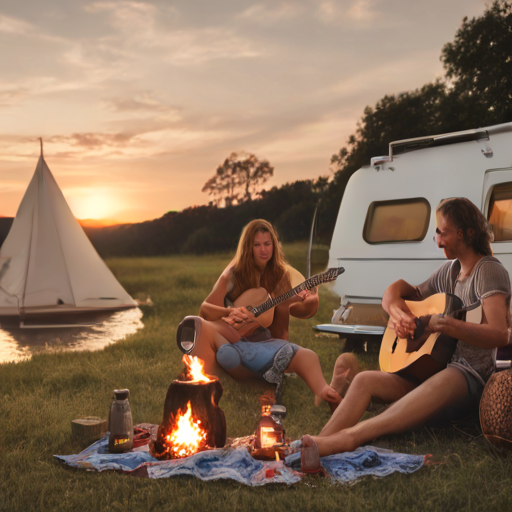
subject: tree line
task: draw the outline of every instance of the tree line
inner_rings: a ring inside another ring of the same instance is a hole
[[[86,232],[98,251],[103,256],[132,255],[144,256],[183,253],[201,254],[234,249],[244,225],[254,218],[264,218],[276,225],[282,240],[286,242],[308,238],[312,218],[319,197],[327,184],[326,177],[317,180],[304,180],[291,183],[266,191],[262,191],[258,199],[243,202],[237,205],[219,207],[213,204],[188,208],[180,212],[169,212],[159,219],[136,224],[98,228],[85,228]]]
[[[232,153],[205,184],[202,190],[211,196],[210,205],[188,208],[180,212],[168,212],[161,218],[137,224],[99,228],[86,228],[87,234],[102,256],[161,255],[179,253],[204,253],[229,250],[235,247],[242,228],[250,220],[261,217],[275,224],[283,241],[307,239],[314,211],[318,204],[318,241],[329,244],[347,182],[355,171],[369,162],[371,157],[388,154],[388,143],[397,140],[469,129],[512,121],[512,2],[505,0],[494,0],[479,18],[464,18],[452,42],[445,44],[440,57],[445,70],[445,76],[416,90],[385,96],[373,106],[366,107],[355,131],[344,146],[331,159],[333,176],[304,180],[261,191],[261,185],[273,175],[274,169],[269,162],[245,153]]]

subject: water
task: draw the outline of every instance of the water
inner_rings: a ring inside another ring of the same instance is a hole
[[[100,350],[136,332],[144,326],[141,320],[143,314],[139,308],[131,309],[114,313],[97,315],[93,317],[89,317],[85,323],[93,322],[92,325],[77,327],[55,327],[22,328],[17,324],[10,327],[3,325],[0,329],[0,363],[11,362],[17,362],[30,359],[33,354],[55,351],[91,351]]]

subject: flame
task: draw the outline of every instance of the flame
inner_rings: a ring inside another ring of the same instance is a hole
[[[204,362],[199,358],[195,356],[190,356],[185,354],[182,359],[183,363],[187,366],[187,373],[191,378],[190,382],[210,382],[214,379],[212,379],[203,372],[204,366]]]
[[[200,427],[201,420],[193,421],[192,412],[190,400],[187,404],[187,411],[183,415],[180,410],[176,419],[174,428],[165,438],[170,447],[170,451],[172,458],[181,458],[189,456],[197,452],[205,444],[207,432]]]
[[[270,427],[261,427],[260,431],[261,433],[261,448],[272,447],[276,442],[275,432],[274,428]]]

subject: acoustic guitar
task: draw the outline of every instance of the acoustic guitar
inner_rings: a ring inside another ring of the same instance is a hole
[[[440,293],[433,295],[422,301],[405,301],[407,305],[416,318],[417,327],[413,339],[398,338],[390,323],[384,334],[379,355],[379,362],[381,370],[413,379],[422,382],[446,367],[455,350],[458,340],[440,333],[433,333],[428,330],[428,324],[432,315],[441,314],[461,320],[479,324],[482,317],[482,311],[480,301],[464,308],[461,301],[456,295]]]
[[[233,303],[234,307],[244,307],[258,319],[258,322],[253,322],[231,325],[243,336],[249,336],[261,326],[266,328],[272,325],[275,306],[289,299],[302,291],[311,289],[323,283],[334,281],[345,270],[342,266],[338,268],[331,268],[324,272],[311,277],[307,279],[302,283],[285,293],[276,297],[271,297],[264,288],[250,289],[241,294]]]

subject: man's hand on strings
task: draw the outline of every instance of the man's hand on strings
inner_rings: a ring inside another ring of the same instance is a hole
[[[390,307],[390,322],[391,326],[394,330],[399,338],[405,339],[406,338],[412,338],[416,329],[416,319],[405,303],[404,301],[402,305],[394,304]]]

